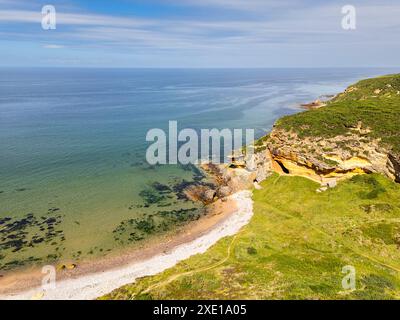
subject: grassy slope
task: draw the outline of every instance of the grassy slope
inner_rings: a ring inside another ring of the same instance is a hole
[[[278,128],[282,128],[286,130],[293,130],[298,133],[300,137],[310,136],[325,137],[330,138],[348,133],[350,127],[356,127],[360,121],[365,129],[365,126],[373,130],[366,138],[382,138],[382,143],[397,154],[400,154],[400,123],[399,119],[400,105],[400,74],[395,75],[390,75],[361,81],[351,86],[357,90],[350,90],[336,97],[326,107],[314,110],[304,112],[294,115],[281,118],[276,125]],[[381,90],[378,94],[377,89]]]
[[[223,239],[204,254],[195,256],[158,275],[141,279],[137,283],[120,288],[104,298],[109,299],[376,299],[391,299],[400,297],[400,186],[379,175],[357,176],[324,193],[315,193],[318,185],[311,181],[298,177],[281,177],[274,175],[264,182],[262,190],[254,191],[255,213],[250,223],[237,236]],[[357,290],[346,293],[341,287],[342,267],[346,265],[354,265],[357,273]]]

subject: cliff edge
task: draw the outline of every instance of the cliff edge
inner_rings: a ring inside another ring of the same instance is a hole
[[[269,135],[257,141],[255,145],[257,153],[268,154],[271,158],[272,170],[283,173],[304,176],[323,183],[361,173],[380,173],[399,183],[400,180],[400,73],[361,81],[351,86],[344,92],[336,96],[323,107],[284,117],[278,120]]]

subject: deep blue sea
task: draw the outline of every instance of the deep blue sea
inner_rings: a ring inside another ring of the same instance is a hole
[[[299,104],[314,100],[321,95],[338,93],[359,79],[395,72],[391,69],[214,69],[210,70],[182,69],[18,69],[2,68],[0,72],[0,269],[7,270],[20,266],[58,261],[77,261],[93,256],[100,256],[117,249],[132,246],[152,235],[168,230],[173,224],[182,222],[180,214],[192,214],[198,206],[182,199],[177,194],[178,185],[197,178],[198,174],[192,167],[172,166],[150,166],[143,160],[148,144],[145,139],[147,131],[152,128],[166,129],[170,120],[178,121],[179,128],[205,129],[210,128],[254,128],[258,137],[269,131],[276,119],[284,115],[300,112]]]

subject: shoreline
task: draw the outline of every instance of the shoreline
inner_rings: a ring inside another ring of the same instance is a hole
[[[36,299],[53,300],[64,299],[79,300],[84,299],[88,300],[95,299],[127,284],[134,283],[137,278],[158,274],[172,267],[181,261],[194,255],[203,253],[222,238],[236,234],[240,229],[248,223],[253,214],[252,202],[251,198],[252,192],[242,186],[224,202],[220,200],[207,205],[209,213],[197,220],[177,229],[176,233],[158,236],[141,246],[122,251],[117,254],[91,260],[82,261],[77,267],[70,270],[57,270],[57,288],[53,290],[45,290],[40,287],[44,274],[37,268],[17,271],[0,279],[0,300],[23,300]]]
[[[139,278],[158,274],[174,266],[181,261],[197,254],[202,254],[224,237],[234,235],[249,222],[253,214],[253,204],[251,198],[252,191],[242,189],[227,198],[225,202],[219,200],[209,206],[209,213],[197,221],[192,222],[181,228],[174,234],[159,237],[142,248],[134,249],[117,256],[104,258],[100,261],[86,261],[76,269],[60,271],[56,290],[44,290],[38,287],[26,290],[33,287],[31,283],[27,285],[28,281],[21,281],[20,292],[16,290],[6,293],[2,285],[10,279],[0,279],[0,299],[41,299],[48,300],[69,299],[73,300],[84,299],[95,299],[127,284],[132,284]],[[43,276],[40,271],[36,271],[36,278],[40,280]]]
[[[78,267],[71,270],[57,270],[57,289],[44,291],[40,286],[44,276],[38,268],[18,271],[0,279],[0,300],[15,299],[46,299],[50,300],[65,299],[95,299],[127,284],[133,283],[136,278],[158,274],[195,254],[201,254],[224,237],[234,235],[249,221],[253,213],[252,207],[251,192],[242,186],[233,194],[228,197],[226,203],[219,200],[208,205],[209,213],[197,220],[177,229],[177,233],[158,236],[141,246],[125,250],[116,254],[79,263]],[[243,207],[247,207],[245,214],[242,221],[239,216]],[[169,260],[164,263],[163,258]],[[144,269],[148,270],[147,274]]]
[[[226,202],[219,200],[211,205],[210,213],[203,218],[185,227],[177,235],[172,237],[167,241],[145,249],[98,261],[81,265],[75,270],[67,271],[60,276],[55,289],[44,290],[39,285],[44,275],[39,271],[29,274],[12,276],[1,280],[0,284],[4,283],[7,285],[1,289],[0,300],[20,299],[25,300],[35,299],[52,300],[61,300],[65,299],[78,300],[83,299],[88,300],[95,299],[124,285],[134,282],[136,278],[154,275],[174,266],[179,262],[188,258],[193,255],[203,253],[222,238],[236,234],[240,229],[248,223],[253,214],[252,191],[244,190],[229,196]]]

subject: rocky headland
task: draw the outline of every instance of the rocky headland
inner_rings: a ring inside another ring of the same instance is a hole
[[[285,175],[303,176],[320,183],[324,187],[335,187],[338,180],[349,178],[359,174],[380,173],[395,181],[400,183],[400,124],[398,113],[400,106],[400,75],[390,75],[382,77],[364,80],[351,86],[344,92],[307,111],[280,119],[275,124],[270,133],[256,141],[252,147],[254,151],[250,156],[240,155],[232,156],[229,164],[218,165],[210,163],[202,164],[201,168],[213,177],[216,182],[211,186],[192,186],[186,192],[189,198],[202,201],[206,204],[224,198],[240,190],[252,188],[275,172]]]
[[[278,172],[296,175],[304,175],[322,182],[333,179],[339,179],[362,173],[380,173],[393,180],[400,183],[400,123],[398,115],[400,104],[400,75],[390,75],[361,81],[351,86],[344,92],[336,96],[323,107],[280,119],[276,123],[271,133],[263,142],[273,161],[273,168]]]
[[[102,298],[109,299],[325,299],[392,299],[398,297],[399,271],[400,226],[398,222],[400,189],[393,181],[400,182],[400,123],[398,115],[400,108],[400,75],[391,75],[359,82],[320,106],[310,106],[307,111],[278,119],[269,135],[259,138],[250,148],[255,151],[244,155],[242,150],[234,152],[227,164],[202,163],[201,167],[213,181],[207,184],[200,182],[187,188],[184,192],[188,198],[206,203],[229,201],[229,195],[244,189],[253,189],[254,213],[252,220],[233,237],[220,241],[202,256],[194,257],[155,277],[145,278],[119,289]],[[340,287],[343,267],[350,263],[357,266],[357,289],[346,292]]]

